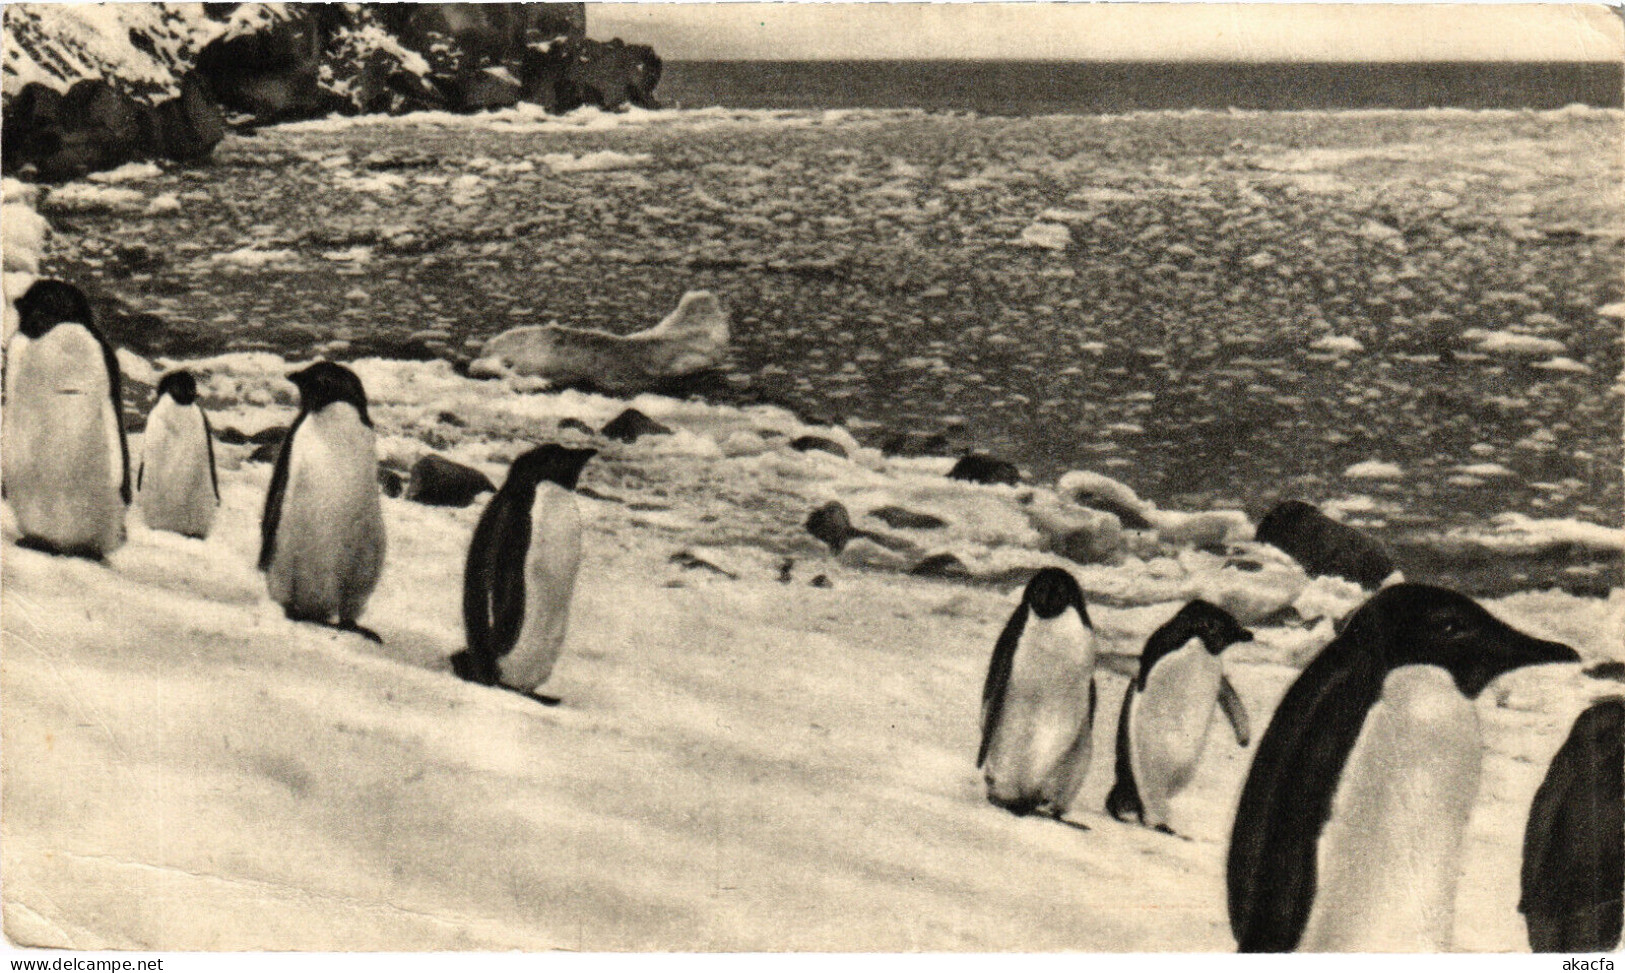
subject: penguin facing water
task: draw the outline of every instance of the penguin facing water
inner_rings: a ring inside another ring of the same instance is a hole
[[[386,542],[379,495],[375,438],[361,381],[351,370],[336,364],[320,362],[288,376],[300,391],[300,411],[282,443],[263,510],[259,568],[266,573],[268,593],[290,619],[330,624],[381,642],[377,634],[356,624],[382,570]]]
[[[484,509],[471,541],[464,577],[464,618],[468,648],[450,657],[455,673],[465,680],[509,689],[547,705],[558,705],[559,699],[535,691],[550,678],[563,646],[581,553],[581,522],[573,492],[583,467],[597,452],[548,444],[528,451],[513,461],[504,484]]]
[[[1242,952],[1439,951],[1449,947],[1465,825],[1478,793],[1482,744],[1473,702],[1494,678],[1524,666],[1579,661],[1572,648],[1519,633],[1462,594],[1426,585],[1402,584],[1379,591],[1351,616],[1343,632],[1306,667],[1281,700],[1260,744],[1240,797],[1228,853],[1227,884],[1230,925]]]
[[[1096,655],[1093,632],[1080,587],[1068,571],[1046,567],[1035,574],[995,644],[982,695],[982,738],[976,766],[983,768],[988,801],[1019,816],[1037,811],[1060,820],[1068,811],[1084,781],[1091,755],[1093,721],[1097,698],[1094,674]]]
[[[1531,949],[1535,952],[1587,953],[1616,951],[1620,943],[1625,904],[1625,698],[1613,696],[1596,701],[1577,718],[1568,737],[1551,761],[1546,776],[1533,798],[1524,839],[1519,911],[1525,915]]]
[[[1245,707],[1222,671],[1219,655],[1232,644],[1253,640],[1253,633],[1239,624],[1227,611],[1196,598],[1152,634],[1141,653],[1139,672],[1127,687],[1119,717],[1116,742],[1116,781],[1107,799],[1107,811],[1120,821],[1135,815],[1142,824],[1169,834],[1169,800],[1189,783],[1204,748],[1215,706],[1221,707],[1232,726],[1239,746],[1247,746],[1249,735]]]
[[[16,303],[20,326],[7,343],[0,476],[21,532],[20,545],[55,553],[99,559],[121,546],[125,539],[124,513],[130,500],[128,447],[122,425],[120,370],[114,350],[95,325],[88,300],[78,288],[58,279],[36,280]]]
[[[219,490],[212,446],[212,429],[197,397],[196,379],[183,369],[166,374],[159,382],[157,400],[147,419],[141,459],[136,478],[137,504],[149,528],[170,531],[194,538],[205,538],[212,527],[219,503]]]

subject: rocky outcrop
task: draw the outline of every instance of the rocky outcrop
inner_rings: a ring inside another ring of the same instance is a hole
[[[149,3],[141,4],[14,4],[4,7],[5,164],[7,171],[58,180],[140,158],[195,159],[207,154],[224,131],[224,110],[244,124],[261,124],[335,113],[396,113],[431,108],[465,112],[504,107],[529,99],[559,113],[585,105],[659,107],[653,94],[661,73],[661,60],[648,46],[586,40],[583,3],[390,3],[208,4]]]
[[[1341,577],[1369,589],[1377,589],[1395,570],[1394,562],[1382,544],[1355,528],[1335,521],[1309,503],[1289,499],[1272,508],[1259,523],[1256,533],[1256,541],[1275,546],[1300,564],[1308,574]]]
[[[729,341],[729,319],[715,295],[705,290],[685,293],[677,309],[653,328],[627,336],[591,329],[571,328],[554,323],[512,329],[487,341],[480,358],[470,364],[469,374],[478,377],[496,377],[513,374],[545,378],[557,386],[586,387],[614,394],[670,390],[684,381],[716,370],[726,357]]]

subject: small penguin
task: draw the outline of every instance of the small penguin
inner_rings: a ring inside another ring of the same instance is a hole
[[[1107,811],[1120,821],[1134,814],[1142,824],[1172,835],[1168,822],[1170,799],[1189,783],[1204,748],[1216,702],[1230,721],[1239,745],[1245,747],[1250,739],[1245,707],[1221,669],[1220,654],[1233,643],[1251,641],[1254,635],[1227,612],[1199,598],[1190,602],[1150,636],[1141,654],[1139,672],[1127,687],[1118,721],[1116,745],[1116,781],[1107,799]]]
[[[463,601],[467,648],[450,657],[455,673],[464,680],[503,687],[547,705],[558,705],[559,699],[535,691],[549,679],[563,647],[581,552],[581,518],[572,492],[586,463],[597,451],[547,444],[526,452],[513,461],[504,484],[485,508],[473,534],[465,569]]]
[[[996,643],[985,682],[982,699],[982,737],[976,765],[984,770],[988,801],[1019,816],[1037,811],[1060,820],[1065,816],[1082,785],[1091,757],[1093,721],[1097,698],[1094,674],[1096,655],[1093,632],[1080,587],[1068,571],[1046,567],[1035,574]]]
[[[120,368],[113,348],[95,325],[88,300],[77,287],[58,279],[36,280],[16,302],[20,325],[6,345],[3,423],[0,476],[21,532],[20,546],[98,560],[122,545],[126,537],[124,515],[131,498],[128,452],[122,421]]]
[[[351,370],[336,364],[320,362],[288,376],[300,391],[300,411],[281,445],[264,508],[259,568],[266,573],[269,596],[294,620],[331,624],[381,643],[381,637],[356,623],[376,584],[383,565],[386,543],[379,491],[374,434],[361,381]]]
[[[1577,718],[1565,743],[1554,757],[1533,800],[1524,839],[1519,911],[1525,915],[1531,948],[1535,952],[1589,953],[1614,951],[1619,947],[1625,906],[1625,744],[1625,699],[1614,695],[1597,701]]]
[[[1572,648],[1520,633],[1462,594],[1422,584],[1398,584],[1376,594],[1352,615],[1342,633],[1307,666],[1283,697],[1259,745],[1239,801],[1228,852],[1227,878],[1230,924],[1242,952],[1442,951],[1450,945],[1455,894],[1465,827],[1480,784],[1481,738],[1473,702],[1494,678],[1523,666],[1580,661]]]
[[[157,400],[149,415],[136,480],[137,504],[147,525],[154,530],[165,530],[200,539],[209,535],[220,500],[212,443],[212,431],[207,417],[197,399],[196,379],[187,371],[179,370],[167,374],[159,381]]]

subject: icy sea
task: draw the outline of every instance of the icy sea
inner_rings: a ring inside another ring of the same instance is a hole
[[[1307,498],[1399,546],[1402,563],[1428,562],[1428,576],[1484,591],[1557,585],[1593,594],[1621,584],[1616,553],[1576,543],[1512,565],[1451,561],[1449,531],[1481,529],[1506,513],[1621,526],[1621,254],[1625,232],[1620,110],[1188,111],[1010,117],[913,110],[698,110],[550,119],[522,108],[471,119],[446,116],[304,123],[230,135],[202,169],[134,170],[52,190],[41,209],[59,231],[48,266],[125,303],[111,330],[139,353],[180,356],[263,348],[291,356],[473,358],[486,338],[513,326],[551,321],[628,333],[657,323],[688,289],[715,290],[733,314],[733,361],[707,397],[721,402],[780,402],[809,417],[840,420],[870,445],[904,433],[943,434],[951,451],[975,449],[1011,459],[1040,482],[1072,468],[1102,471],[1169,509],[1245,508],[1255,519],[1278,498]]]

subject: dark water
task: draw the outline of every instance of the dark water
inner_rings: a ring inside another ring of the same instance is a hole
[[[689,108],[716,106],[736,108],[917,108],[929,110],[967,110],[987,115],[1022,116],[1063,113],[1118,113],[1137,110],[1200,109],[1303,110],[1377,108],[1557,108],[1574,103],[1615,108],[1622,103],[1622,64],[1567,62],[1331,63],[913,61],[713,61],[667,62],[658,93],[664,104]]]

